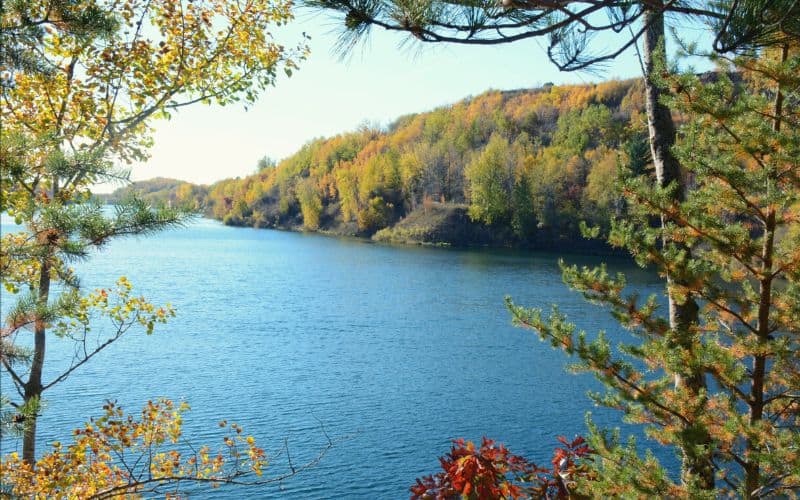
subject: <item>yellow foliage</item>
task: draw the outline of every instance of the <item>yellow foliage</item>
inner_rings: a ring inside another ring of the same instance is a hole
[[[213,459],[208,446],[198,447],[196,452],[190,453],[166,448],[182,441],[182,415],[190,408],[185,402],[176,406],[171,400],[163,399],[155,402],[149,401],[142,410],[139,418],[126,414],[112,401],[103,406],[104,415],[87,423],[83,428],[75,430],[73,443],[66,447],[58,442],[53,443],[53,449],[42,456],[33,468],[15,453],[4,456],[0,470],[0,482],[15,496],[31,498],[64,499],[87,498],[141,498],[143,492],[169,485],[172,492],[179,483],[195,482],[223,484],[250,474],[260,476],[267,463],[265,451],[257,447],[253,436],[241,436],[241,427],[223,422],[221,427],[230,429],[223,447]]]

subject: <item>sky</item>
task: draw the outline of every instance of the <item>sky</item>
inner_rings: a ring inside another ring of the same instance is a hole
[[[495,46],[407,43],[407,35],[374,29],[365,45],[357,49],[344,61],[332,51],[336,38],[337,22],[327,15],[300,11],[292,25],[275,37],[286,46],[297,45],[302,31],[311,35],[311,55],[290,78],[281,76],[273,87],[266,90],[255,105],[246,110],[241,104],[223,107],[198,104],[184,108],[169,120],[155,122],[154,144],[149,161],[130,166],[132,180],[142,180],[158,176],[174,178],[207,185],[221,179],[247,175],[255,172],[258,159],[266,155],[277,160],[289,156],[310,140],[353,130],[366,123],[385,125],[402,115],[430,110],[491,89],[500,90],[537,87],[545,83],[580,83],[641,76],[641,70],[636,51],[629,50],[598,74],[561,72],[548,60],[540,41],[530,40]],[[119,186],[98,186],[97,192],[107,192]],[[613,38],[593,42],[610,44]]]

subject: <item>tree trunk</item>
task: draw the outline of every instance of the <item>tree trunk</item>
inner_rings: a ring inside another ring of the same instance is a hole
[[[644,80],[650,144],[653,161],[659,186],[665,187],[675,182],[674,200],[679,203],[685,199],[685,187],[680,170],[680,165],[671,150],[676,140],[676,128],[669,108],[660,102],[662,91],[656,82],[655,71],[667,71],[666,59],[664,18],[662,10],[654,2],[646,7],[644,21],[647,25],[643,39],[643,50],[645,71]],[[706,434],[698,439],[693,437],[683,448],[683,481],[696,480],[701,488],[714,489],[714,474],[710,450],[698,456],[692,445],[710,445],[710,437]],[[698,321],[698,305],[690,294],[684,302],[679,302],[668,292],[670,327],[676,335],[679,348],[691,349],[694,341],[694,327]],[[675,389],[684,389],[697,396],[706,388],[705,373],[675,373]],[[676,281],[675,276],[667,275],[668,290]],[[691,257],[691,248],[684,247],[687,259]],[[662,214],[661,225],[665,225],[669,220]],[[696,433],[697,429],[687,429],[687,435]]]
[[[775,210],[770,210],[765,221],[764,240],[761,258],[763,263],[761,270],[762,277],[759,284],[759,300],[757,331],[759,344],[763,345],[769,343],[770,328],[769,321],[769,315],[772,305],[773,257],[776,223],[776,215]],[[765,396],[764,392],[767,372],[767,355],[758,355],[753,358],[752,380],[749,405],[750,405],[749,424],[755,427],[762,420],[765,404]],[[746,455],[748,461],[745,466],[745,486],[744,497],[749,499],[760,486],[761,480],[759,454],[763,452],[760,446],[753,440],[748,437],[746,445],[747,451]]]
[[[31,400],[39,399],[43,391],[42,378],[46,341],[46,323],[41,319],[37,319],[34,328],[34,350],[30,373],[28,380],[24,387],[24,402],[28,404]],[[23,460],[33,467],[35,463],[36,428],[38,415],[38,408],[27,417],[23,438]],[[39,287],[38,291],[37,306],[41,308],[47,307],[50,288],[50,267],[48,257],[45,257],[41,263]]]
[[[770,340],[770,330],[769,317],[772,306],[773,264],[773,258],[775,243],[776,221],[776,210],[771,208],[768,212],[764,223],[763,244],[761,258],[762,263],[759,284],[759,300],[757,331],[759,344],[767,344]],[[755,426],[763,417],[765,405],[765,389],[767,373],[767,355],[754,356],[753,362],[752,381],[750,396],[750,409],[749,422],[751,426]],[[760,466],[758,456],[763,450],[753,440],[748,439],[746,445],[748,457],[757,457],[749,460],[745,466],[745,498],[752,498],[754,493],[760,486],[761,481]],[[774,113],[772,128],[775,133],[779,133],[782,125],[782,119],[784,96],[779,84],[775,94]],[[781,47],[780,62],[784,63],[788,60],[789,46],[785,44]],[[767,184],[768,194],[772,185]]]

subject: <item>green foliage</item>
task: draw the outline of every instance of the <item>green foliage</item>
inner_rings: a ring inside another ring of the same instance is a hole
[[[573,109],[559,117],[556,131],[553,137],[552,145],[563,149],[568,154],[580,154],[591,148],[595,148],[602,144],[611,145],[613,140],[614,130],[614,122],[608,107],[601,105],[591,105],[583,109]]]
[[[800,316],[800,244],[798,226],[800,219],[800,59],[797,46],[788,44],[764,51],[760,56],[735,59],[736,81],[723,72],[710,79],[685,74],[665,81],[674,92],[668,103],[686,118],[675,152],[693,183],[682,202],[673,195],[677,185],[658,187],[634,160],[623,184],[628,212],[611,223],[610,242],[629,250],[641,265],[653,266],[667,281],[669,293],[679,305],[692,297],[700,304],[697,317],[684,330],[671,325],[656,296],[645,298],[626,293],[624,276],[611,276],[604,267],[591,269],[562,265],[565,282],[591,302],[605,306],[632,338],[614,347],[602,332],[593,338],[578,330],[556,308],[548,317],[538,309],[526,309],[507,301],[515,323],[535,330],[541,338],[577,360],[573,369],[592,373],[606,386],[606,392],[591,395],[597,404],[621,410],[627,421],[645,425],[649,438],[680,453],[684,465],[679,483],[670,477],[650,454],[641,459],[633,442],[621,443],[619,436],[591,427],[590,444],[602,459],[598,464],[598,480],[584,483],[581,490],[594,497],[636,497],[715,498],[723,496],[762,498],[792,496],[800,485],[800,472],[797,393],[800,389],[798,327]],[[629,161],[640,147],[629,141]],[[703,478],[710,473],[717,479],[709,488]],[[664,224],[655,227],[652,221],[660,217]]]
[[[312,230],[318,229],[320,224],[320,216],[322,209],[322,202],[313,183],[310,179],[307,179],[299,184],[297,191],[297,195],[300,205],[303,218],[303,222],[305,229]]]
[[[381,196],[377,196],[370,199],[364,209],[359,212],[357,220],[359,229],[364,232],[372,233],[387,226],[391,220],[393,205],[386,202]]]
[[[516,237],[523,241],[527,240],[533,237],[537,226],[536,220],[536,216],[533,204],[532,187],[529,174],[524,172],[520,174],[513,187],[511,197],[511,204],[513,211],[511,219],[511,227]]]
[[[585,191],[586,201],[595,205],[599,213],[606,214],[618,215],[615,211],[619,208],[621,199],[619,187],[620,175],[620,155],[613,151],[605,151],[599,150],[597,154],[597,160],[587,177],[587,185]],[[598,224],[606,224],[608,222],[596,217],[589,220]]]
[[[790,0],[745,0],[732,3],[733,7],[722,17],[717,20],[715,28],[719,34],[715,42],[715,49],[722,52],[737,50],[751,50],[791,41],[797,42],[800,38],[800,5]]]
[[[696,2],[688,4],[681,2],[624,1],[558,2],[478,2],[454,3],[442,0],[373,2],[364,0],[305,0],[305,4],[339,18],[341,31],[337,49],[345,55],[377,26],[391,31],[404,33],[415,42],[435,43],[440,42],[474,45],[503,44],[533,38],[544,42],[548,59],[560,69],[568,71],[583,70],[595,65],[599,66],[623,52],[645,32],[638,23],[650,12],[654,11],[694,22],[705,22],[719,29],[723,19],[743,17],[759,26],[759,31],[779,32],[785,26],[797,33],[794,18],[785,19],[779,14],[788,13],[797,17],[796,5],[790,0],[779,1],[780,8],[771,16],[758,15],[769,8],[769,0]],[[606,34],[602,44],[591,44],[597,34]],[[598,18],[607,18],[608,22],[596,22]]]
[[[0,438],[8,439],[22,436],[30,424],[43,409],[40,398],[34,397],[21,404],[13,404],[11,399],[3,395],[0,398]],[[4,357],[9,353],[3,352]],[[24,360],[29,363],[29,358]]]
[[[510,145],[500,134],[496,133],[490,139],[485,149],[465,168],[465,174],[470,186],[471,203],[469,213],[474,220],[479,220],[489,225],[496,222],[502,223],[508,220],[511,209],[511,192],[514,186],[514,159],[511,155]]]
[[[584,220],[606,227],[609,216],[622,210],[621,194],[613,189],[618,159],[626,156],[631,144],[622,141],[623,131],[641,130],[642,88],[633,81],[613,81],[601,84],[552,87],[527,91],[490,92],[426,113],[404,116],[383,130],[367,127],[326,139],[315,139],[275,166],[242,179],[226,179],[198,192],[196,206],[205,205],[207,213],[230,224],[269,226],[369,233],[422,209],[426,199],[456,205],[469,204],[473,219],[489,226],[504,244],[537,244],[580,239],[579,221]],[[240,211],[239,199],[244,200],[252,214]],[[380,197],[389,209],[379,208],[374,200]]]
[[[142,181],[136,181],[117,189],[113,193],[106,195],[94,195],[100,200],[108,204],[119,204],[132,197],[138,198],[154,206],[171,206],[182,207],[197,210],[203,207],[207,193],[207,188],[175,179],[159,177]]]
[[[20,72],[52,75],[54,70],[43,55],[29,49],[32,45],[41,45],[46,36],[46,19],[41,18],[41,5],[23,0],[8,0],[0,4],[0,17],[2,24],[0,31],[0,67],[5,72],[0,78],[0,86],[13,86],[13,73]],[[117,28],[117,20],[94,4],[81,4],[66,2],[53,2],[48,5],[48,20],[57,20],[62,31],[78,36],[108,36]]]
[[[258,160],[256,167],[256,171],[257,173],[269,168],[273,168],[278,164],[274,159],[266,155]]]

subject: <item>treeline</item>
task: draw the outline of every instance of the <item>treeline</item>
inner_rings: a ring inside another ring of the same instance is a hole
[[[314,140],[275,166],[267,164],[247,178],[222,180],[206,189],[182,185],[171,191],[175,202],[204,206],[208,214],[231,225],[317,230],[395,240],[458,244],[478,243],[544,247],[580,241],[579,222],[602,225],[624,208],[615,187],[620,172],[640,173],[648,162],[649,151],[641,85],[633,80],[569,86],[548,86],[533,90],[489,92],[434,111],[401,117],[384,130],[368,127],[334,137]]]
[[[96,199],[109,204],[117,204],[123,202],[133,195],[153,205],[178,206],[187,206],[193,209],[202,209],[208,187],[195,185],[185,181],[169,178],[157,177],[152,179],[137,181],[120,188],[109,194],[95,194]]]

